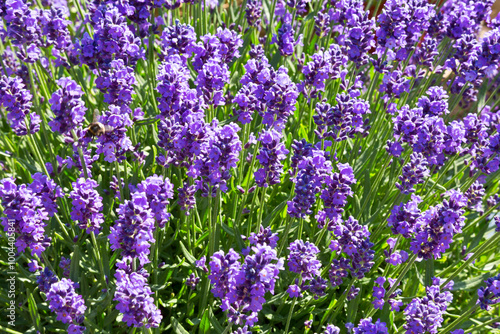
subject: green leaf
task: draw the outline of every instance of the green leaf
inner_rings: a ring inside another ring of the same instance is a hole
[[[180,324],[176,318],[172,316],[171,319],[172,324],[174,332],[174,333],[181,334],[189,334],[189,332],[184,329],[184,327]]]
[[[275,208],[267,217],[263,220],[262,225],[265,227],[269,226],[270,224],[277,214],[278,213],[286,206],[287,202],[287,200],[285,200],[282,202],[277,206]]]
[[[139,120],[141,121],[137,121],[133,124],[136,126],[145,126],[157,123],[160,120],[157,118],[146,118],[148,119]]]
[[[30,316],[32,320],[32,322],[37,330],[38,332],[40,329],[40,317],[38,313],[38,309],[37,304],[30,289],[26,289],[28,300],[28,305]]]
[[[476,277],[466,280],[456,280],[456,282],[454,285],[454,290],[457,291],[470,291],[477,290],[480,285],[488,278],[492,275],[490,272],[488,272]]]
[[[233,228],[231,228],[224,223],[221,223],[222,229],[228,234],[232,237],[234,238],[235,237],[235,233]]]
[[[210,320],[208,314],[208,309],[205,309],[200,324],[200,332],[203,333],[209,333],[210,329]]]
[[[196,260],[196,258],[191,254],[189,252],[184,245],[182,241],[179,241],[180,246],[182,251],[184,255],[188,261],[189,263],[194,264]]]
[[[220,324],[215,317],[213,313],[212,307],[210,307],[209,310],[209,318],[211,323],[215,329],[217,333],[221,333],[225,330],[224,329]]]
[[[71,257],[70,274],[70,279],[75,282],[79,282],[80,280],[80,258],[81,258],[80,254],[80,250],[78,245],[75,245],[73,252],[72,259]]]

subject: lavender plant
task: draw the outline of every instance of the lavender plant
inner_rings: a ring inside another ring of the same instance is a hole
[[[246,0],[242,1],[186,0],[129,1],[0,0],[0,214],[1,228],[0,333],[197,333],[454,334],[500,332],[500,197],[500,25],[491,0],[362,0]]]

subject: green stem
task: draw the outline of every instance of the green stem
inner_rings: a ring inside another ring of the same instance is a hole
[[[335,319],[338,314],[342,308],[343,304],[353,285],[356,279],[352,278],[347,288],[341,296],[337,301],[334,307],[329,308],[327,312],[323,317],[320,323],[320,327],[322,326],[325,321],[329,318],[331,313],[335,310],[334,314],[332,315],[332,319]]]
[[[463,321],[470,318],[468,317],[473,313],[479,308],[479,304],[476,304],[449,325],[440,332],[439,334],[445,334],[451,331],[452,330]]]
[[[288,313],[286,325],[285,329],[284,334],[287,334],[289,329],[289,327],[293,313],[294,307],[297,301],[297,297],[294,297],[291,305],[290,310]],[[298,286],[301,286],[302,282],[302,276],[300,276]]]
[[[494,245],[494,249],[498,246],[498,242],[500,239],[500,232],[497,232],[497,233],[477,249],[477,251],[466,261],[449,276],[446,281],[442,284],[440,288],[442,289],[455,277],[464,269],[468,267],[469,265],[486,251],[489,250],[490,245]]]
[[[100,255],[100,249],[97,243],[94,232],[92,232],[90,233],[96,259],[98,263],[101,274],[100,276],[102,284],[105,286],[107,285],[106,282],[104,275],[105,275],[104,267],[102,259]]]
[[[470,333],[477,330],[487,326],[489,325],[500,321],[500,317],[497,317],[485,322],[480,325],[470,328],[465,331],[465,333]]]

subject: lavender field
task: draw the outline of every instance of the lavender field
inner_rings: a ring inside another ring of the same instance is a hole
[[[0,265],[0,333],[21,334],[76,333],[202,333],[433,334],[500,333],[500,241],[500,18],[492,8],[495,0],[91,0],[0,0]]]

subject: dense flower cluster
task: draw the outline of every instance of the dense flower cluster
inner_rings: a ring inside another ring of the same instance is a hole
[[[406,322],[404,326],[406,333],[436,333],[443,321],[443,315],[446,311],[448,306],[453,299],[453,295],[448,291],[441,292],[440,288],[441,280],[434,277],[432,286],[426,286],[426,296],[422,298],[418,297],[414,298],[406,307],[404,311],[406,318]],[[450,284],[444,288],[446,289],[451,289]]]
[[[154,327],[158,327],[162,319],[162,315],[155,305],[154,300],[150,295],[153,293],[147,284],[147,276],[137,272],[133,272],[129,273],[122,269],[118,269],[115,274],[116,281],[116,290],[114,300],[118,302],[116,309],[120,311],[123,315],[122,321],[127,323],[127,326],[142,327],[149,328]]]
[[[126,18],[122,15],[117,7],[111,4],[101,4],[92,16],[92,22],[95,30],[92,38],[87,32],[82,39],[75,42],[75,49],[81,63],[86,65],[93,69],[103,65],[109,64],[114,59],[122,59],[125,65],[134,66],[138,60],[144,58],[144,51],[140,46],[140,39],[134,35],[127,25]]]
[[[72,183],[73,190],[70,192],[69,196],[72,201],[73,208],[71,212],[71,218],[77,222],[79,227],[89,233],[94,233],[98,234],[100,232],[101,226],[104,222],[102,210],[103,205],[102,202],[102,198],[95,189],[98,185],[96,181],[92,179],[87,179],[81,178]]]
[[[375,45],[375,35],[373,30],[375,27],[375,19],[369,17],[369,11],[364,9],[363,1],[357,0],[345,0],[336,2],[334,7],[330,9],[328,14],[332,21],[338,24],[332,28],[340,33],[337,38],[338,43],[342,45],[350,60],[358,67],[367,63],[369,60],[368,54]]]
[[[158,145],[165,149],[166,155],[158,162],[163,165],[188,166],[192,163],[194,157],[200,150],[201,143],[205,140],[207,130],[207,126],[203,120],[204,115],[201,109],[204,107],[203,99],[199,97],[194,89],[190,89],[189,84],[190,73],[187,67],[179,56],[175,55],[169,57],[160,65],[158,79],[158,90],[161,95],[158,99],[160,112],[159,135],[158,133],[159,140]]]
[[[169,204],[169,200],[173,198],[173,185],[168,178],[165,178],[161,176],[153,175],[148,178],[137,185],[136,192],[140,192],[145,194],[147,198],[149,206],[153,213],[157,223],[160,228],[163,228],[172,215],[167,210],[167,205]]]
[[[368,128],[366,123],[363,119],[363,116],[370,113],[369,105],[365,100],[356,98],[344,93],[340,93],[336,98],[337,104],[333,107],[324,101],[316,105],[316,114],[313,119],[318,127],[316,133],[321,138],[331,138],[337,142],[345,140],[348,138],[353,138],[356,133],[364,133]]]
[[[69,279],[64,278],[59,281],[52,284],[47,294],[47,300],[49,303],[49,309],[57,314],[57,320],[65,323],[71,323],[75,324],[83,322],[83,315],[87,307],[85,305],[83,298],[75,292],[75,284]]]
[[[477,292],[478,296],[478,303],[482,309],[487,310],[491,310],[491,305],[495,305],[500,303],[500,275],[489,278],[485,281],[487,287],[480,287]]]
[[[344,207],[347,203],[347,197],[351,197],[353,193],[350,186],[356,183],[356,181],[352,167],[348,164],[337,163],[336,167],[339,171],[326,176],[325,181],[325,187],[321,192],[320,198],[323,200],[324,208],[318,211],[316,218],[318,222],[318,227],[321,228],[327,223],[327,218],[334,225],[328,224],[328,229],[331,231],[337,220],[344,211]]]
[[[410,1],[396,0],[390,0],[385,4],[382,12],[377,19],[379,26],[376,32],[378,47],[378,53],[381,55],[387,52],[389,58],[394,58],[398,60],[405,60],[413,49],[415,44],[419,39],[422,33],[429,27],[430,21],[435,13],[434,6],[429,4],[424,0],[414,0]]]
[[[37,265],[36,262],[37,261],[33,261],[29,264],[36,267],[35,270],[29,270],[33,272],[39,271],[38,274],[36,282],[41,292],[48,294],[48,293],[50,289],[53,284],[59,281],[59,280],[55,274],[47,267],[46,267],[42,269],[42,267]]]
[[[482,201],[485,194],[485,190],[484,185],[477,181],[476,180],[464,194],[467,198],[467,208],[471,210],[475,210],[479,212],[482,212]]]
[[[364,277],[370,270],[374,263],[374,251],[372,250],[373,244],[370,240],[370,233],[366,226],[362,226],[351,216],[345,222],[339,219],[333,228],[333,234],[335,237],[331,242],[329,248],[335,253],[341,257],[333,261],[329,272],[331,285],[336,286],[342,284],[344,278],[350,273],[352,277],[360,279]],[[347,257],[341,256],[343,252]]]
[[[289,152],[281,141],[283,134],[273,129],[272,129],[261,132],[259,139],[262,145],[260,153],[256,156],[263,168],[258,169],[255,173],[255,180],[258,186],[263,187],[271,186],[280,182],[280,178],[282,174],[283,168],[281,161],[284,160]]]
[[[15,242],[18,252],[23,252],[28,247],[33,255],[41,256],[41,254],[50,244],[52,238],[45,236],[45,229],[47,222],[57,211],[56,198],[62,197],[62,191],[60,187],[56,185],[54,181],[39,173],[32,175],[33,181],[30,185],[23,184],[19,186],[15,184],[15,179],[7,178],[0,181],[0,197],[2,200],[3,212],[6,217],[2,217],[2,224],[6,232],[13,228],[18,235]],[[10,219],[14,222],[13,226],[9,224]]]
[[[453,281],[491,269],[500,231],[498,180],[500,161],[500,15],[491,20],[493,0],[391,0],[383,1],[341,0],[320,1],[302,0],[98,0],[70,3],[63,0],[0,0],[0,190],[3,236],[23,282],[36,281],[38,288],[20,292],[35,321],[53,312],[50,330],[74,333],[103,330],[102,325],[120,332],[132,327],[162,331],[219,331],[248,334],[258,325],[258,331],[321,332],[332,334],[438,333],[443,323],[451,334],[470,332],[464,317],[447,319]],[[472,311],[483,312],[500,303],[500,277],[487,278]],[[47,298],[46,307],[32,308],[32,292]],[[474,292],[465,288],[453,314]],[[19,327],[25,333],[41,326],[36,322]],[[75,275],[84,275],[81,297]],[[212,309],[214,300],[206,293],[211,290],[221,309]],[[440,279],[427,275],[435,269]],[[95,110],[92,121],[86,110]]]
[[[295,184],[295,197],[290,201],[288,201],[288,213],[293,217],[299,217],[303,218],[312,213],[311,209],[316,201],[316,196],[321,190],[325,183],[325,179],[332,173],[332,164],[327,158],[327,152],[316,148],[304,141],[300,142],[296,140],[292,146],[295,151],[291,161],[295,166],[297,170],[296,175],[291,179]]]
[[[429,176],[430,172],[428,168],[428,163],[423,154],[419,153],[412,153],[410,156],[410,161],[405,165],[403,167],[401,176],[399,176],[400,184],[398,181],[395,186],[404,194],[408,194],[415,191],[414,187],[415,185],[424,183],[425,178]]]
[[[202,189],[202,195],[206,196],[210,195],[214,197],[218,188],[224,193],[228,190],[227,183],[231,176],[230,170],[235,167],[239,159],[239,153],[242,148],[241,141],[236,133],[240,130],[239,126],[233,123],[220,127],[215,119],[207,130],[207,138],[202,144],[200,149],[201,151],[188,171],[188,176],[195,178],[198,189]]]
[[[149,206],[147,195],[142,192],[136,192],[131,195],[131,199],[126,201],[118,207],[118,218],[115,222],[114,226],[110,227],[111,232],[109,236],[110,246],[113,250],[122,249],[122,257],[125,259],[131,259],[138,258],[141,265],[151,262],[148,257],[150,245],[155,241],[153,237],[153,230],[155,221],[153,213]]]
[[[128,128],[133,124],[134,119],[138,119],[142,118],[142,113],[140,109],[136,109],[132,119],[128,110],[115,105],[109,105],[107,110],[103,114],[99,120],[108,130],[97,138],[97,147],[96,154],[104,154],[104,160],[110,163],[116,161],[120,162],[126,159],[125,154],[134,150],[131,139],[128,137],[127,132]]]
[[[386,324],[379,319],[374,323],[373,323],[371,318],[367,318],[365,319],[361,319],[357,327],[352,328],[352,332],[355,334],[367,334],[371,333],[382,334],[389,334],[389,332]]]
[[[196,202],[194,195],[196,192],[196,186],[194,185],[189,185],[189,183],[184,183],[183,187],[179,188],[178,191],[178,203],[181,208],[186,213],[184,214],[189,215],[189,210],[193,208]]]
[[[41,119],[36,113],[30,113],[32,96],[29,91],[25,89],[25,85],[20,77],[10,77],[2,75],[0,77],[0,106],[3,106],[8,111],[7,118],[11,127],[16,135],[21,136],[38,132],[40,127]]]
[[[136,83],[136,81],[133,68],[125,65],[123,59],[114,59],[109,65],[107,69],[102,71],[100,76],[96,80],[96,87],[104,93],[104,102],[121,106],[130,104],[132,100],[133,87]]]
[[[241,256],[231,248],[226,255],[222,250],[214,253],[209,264],[210,268],[210,273],[209,278],[214,286],[212,290],[215,297],[223,299],[221,307],[223,311],[227,311],[228,321],[240,325],[247,325],[252,327],[258,319],[258,313],[260,312],[265,301],[264,297],[267,291],[274,295],[275,283],[279,273],[283,269],[283,259],[278,259],[276,250],[272,247],[266,244],[256,243],[245,257],[242,264],[239,261]]]
[[[462,232],[462,228],[465,224],[465,219],[463,216],[464,208],[467,204],[467,198],[460,192],[455,190],[451,190],[446,193],[451,198],[443,200],[443,204],[430,208],[421,214],[418,220],[414,237],[412,238],[411,243],[410,250],[422,258],[427,259],[434,257],[434,259],[440,258],[442,254],[450,247],[454,235]]]
[[[240,82],[243,86],[234,98],[234,102],[238,104],[239,109],[234,112],[239,115],[238,119],[241,123],[246,124],[252,120],[252,114],[256,112],[260,114],[263,118],[262,123],[269,127],[273,127],[278,131],[282,131],[287,123],[289,116],[293,114],[296,108],[296,102],[299,94],[297,86],[290,78],[287,68],[282,66],[276,72],[270,65],[266,57],[264,55],[259,59],[250,59],[244,66],[246,72],[242,77]]]
[[[165,29],[162,33],[162,37],[161,39],[164,50],[164,55],[168,55],[177,54],[183,57],[186,57],[189,51],[191,46],[195,43],[196,39],[196,34],[193,28],[186,24],[181,24],[177,19],[175,23],[165,28]]]
[[[278,30],[278,34],[273,36],[273,43],[276,43],[279,51],[282,56],[290,56],[294,54],[295,46],[302,43],[302,34],[295,40],[295,31],[290,23],[284,23]]]
[[[252,245],[266,245],[272,248],[272,249],[276,248],[278,240],[279,240],[278,233],[273,233],[271,229],[269,227],[263,228],[265,227],[260,226],[260,230],[259,233],[251,232],[249,237],[248,238],[249,244]],[[243,251],[243,253],[247,253],[250,249],[249,247],[248,249]]]
[[[246,13],[246,19],[249,26],[259,26],[261,22],[262,6],[262,1],[260,0],[248,0],[246,4],[245,15]]]
[[[410,236],[414,233],[417,226],[417,222],[421,214],[421,212],[418,206],[422,201],[420,197],[415,195],[411,195],[411,200],[406,203],[401,203],[393,208],[391,214],[388,219],[388,224],[393,234],[399,234],[406,238],[410,238]]]
[[[304,79],[302,82],[297,85],[300,92],[304,93],[306,96],[314,98],[320,95],[325,89],[326,80],[331,79],[338,79],[347,63],[347,57],[342,52],[339,46],[335,44],[331,44],[327,50],[322,49],[311,56],[311,61],[305,64],[303,69]]]
[[[51,105],[51,109],[56,117],[48,123],[53,132],[58,132],[62,134],[68,133],[72,130],[82,125],[85,117],[85,111],[87,110],[81,97],[83,96],[83,92],[81,88],[76,82],[69,78],[63,77],[56,82],[61,88],[52,94],[51,98],[49,101]]]

